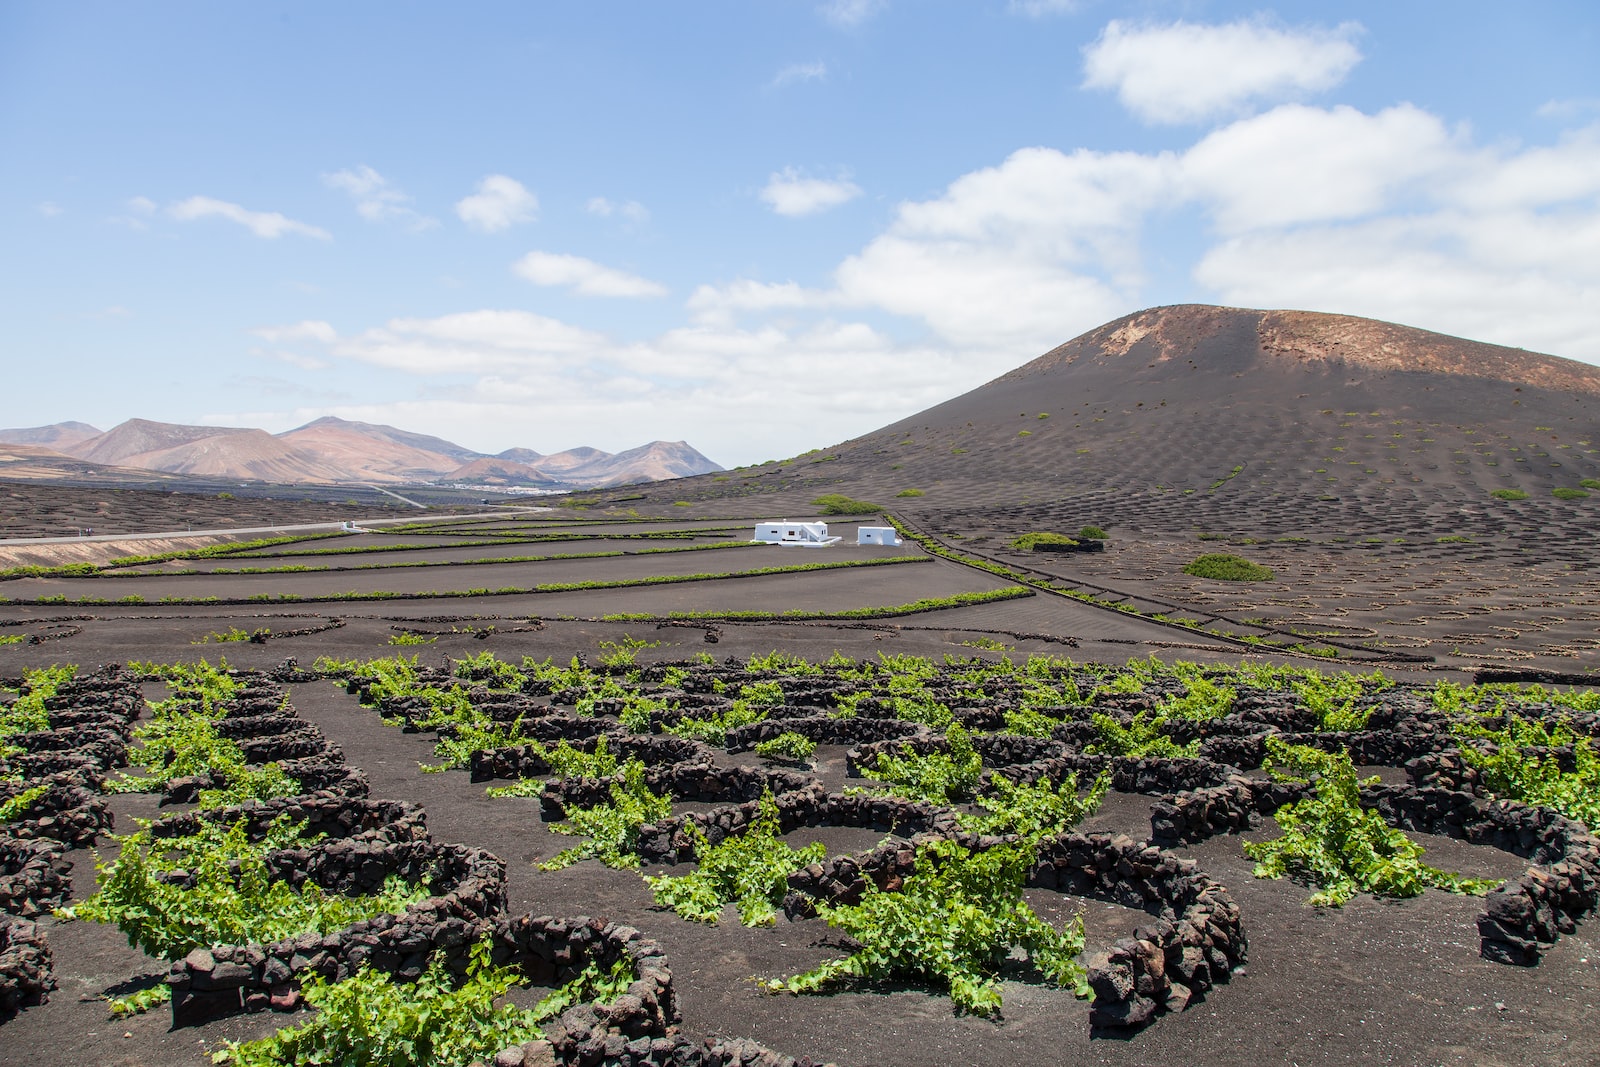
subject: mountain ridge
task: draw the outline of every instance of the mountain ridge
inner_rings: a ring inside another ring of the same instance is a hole
[[[165,473],[303,484],[412,484],[473,482],[477,472],[486,474],[483,484],[557,489],[602,487],[719,471],[724,469],[684,442],[653,442],[615,454],[584,446],[544,456],[528,448],[510,448],[499,457],[480,453],[441,438],[394,427],[327,416],[275,435],[257,428],[184,425],[131,418],[104,432],[84,423],[70,422],[0,431],[0,444],[24,446],[68,459]]]
[[[1020,514],[1049,500],[1084,514],[1078,525],[1117,515],[1130,522],[1227,523],[1227,502],[1268,500],[1294,514],[1359,529],[1362,508],[1379,499],[1439,515],[1526,499],[1561,503],[1600,495],[1600,366],[1354,316],[1194,305],[1144,309],[1096,327],[973,389],[867,433],[786,461],[749,467],[718,483],[702,477],[649,493],[647,500],[725,501],[726,509],[746,508],[752,495],[767,499],[768,510],[802,509],[821,494],[840,493],[915,515],[958,509]]]

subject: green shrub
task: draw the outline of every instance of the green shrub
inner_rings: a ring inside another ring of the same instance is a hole
[[[842,494],[825,494],[814,499],[811,503],[820,509],[822,514],[835,515],[870,514],[881,510],[878,505],[870,502],[856,500]]]
[[[915,488],[908,488],[897,493],[896,496],[900,498],[912,498],[924,496],[924,490]]]
[[[1077,536],[1081,539],[1092,540],[1104,540],[1108,539],[1108,534],[1104,529],[1098,526],[1090,525],[1085,525],[1080,530]]]
[[[1021,551],[1032,551],[1035,545],[1041,544],[1052,545],[1075,546],[1079,542],[1075,539],[1063,534],[1047,532],[1030,532],[1010,542],[1012,547]]]
[[[925,802],[942,806],[972,799],[982,778],[982,758],[972,745],[969,733],[958,723],[952,722],[945,732],[947,751],[918,756],[906,745],[900,758],[880,753],[875,767],[860,767],[862,776],[888,784],[890,793],[915,802]]]
[[[1288,875],[1320,889],[1307,900],[1313,906],[1339,907],[1359,892],[1394,898],[1415,897],[1430,885],[1450,892],[1482,895],[1501,883],[1496,880],[1469,879],[1422,864],[1423,847],[1386,824],[1378,811],[1361,807],[1358,789],[1379,779],[1358,780],[1348,753],[1327,754],[1308,747],[1289,745],[1269,736],[1266,769],[1277,781],[1311,783],[1315,793],[1280,809],[1274,817],[1284,834],[1276,839],[1243,845],[1247,857],[1258,861],[1254,874],[1259,878],[1278,878]]]
[[[1567,500],[1573,500],[1584,499],[1588,497],[1589,493],[1581,489],[1565,487],[1552,488],[1552,495],[1558,499]]]
[[[619,777],[609,783],[610,802],[587,808],[569,808],[566,821],[549,826],[553,832],[588,838],[585,842],[565,850],[538,865],[541,870],[558,870],[585,859],[597,858],[606,866],[614,868],[637,868],[640,860],[634,850],[641,825],[664,818],[671,813],[671,798],[655,795],[646,785],[644,764],[631,759],[623,768]]]
[[[805,763],[815,753],[816,743],[810,739],[794,731],[787,731],[769,740],[757,743],[754,747],[756,754],[762,758],[797,763]]]
[[[1490,495],[1498,499],[1507,500],[1518,500],[1527,499],[1529,494],[1526,491],[1518,489],[1498,489],[1491,491]]]
[[[1031,784],[1016,784],[997,774],[992,780],[992,795],[977,796],[976,802],[985,812],[959,815],[963,830],[982,834],[1017,835],[1034,846],[1044,839],[1069,831],[1097,811],[1109,789],[1111,773],[1103,770],[1083,796],[1078,795],[1078,775],[1070,772],[1059,784],[1052,786],[1046,778]]]
[[[1580,480],[1579,485],[1586,489],[1600,490],[1600,479],[1594,478],[1587,478]]]
[[[1152,716],[1146,712],[1138,712],[1126,726],[1108,714],[1092,713],[1091,720],[1098,738],[1085,747],[1085,752],[1094,755],[1122,756],[1132,758],[1191,759],[1197,757],[1199,738],[1181,746],[1161,731],[1167,720],[1164,716]]]
[[[1241,557],[1223,553],[1203,554],[1183,568],[1183,572],[1192,576],[1225,581],[1257,581],[1270,580],[1275,576],[1269,568],[1253,563]]]
[[[302,989],[306,1002],[318,1010],[310,1020],[249,1043],[228,1042],[212,1056],[213,1062],[231,1067],[266,1067],[358,1063],[372,1067],[440,1067],[492,1060],[497,1051],[541,1036],[540,1023],[579,1003],[612,1001],[624,992],[633,977],[625,957],[605,973],[593,962],[576,978],[528,1009],[520,1008],[505,995],[524,981],[516,969],[492,965],[490,941],[474,945],[464,978],[450,974],[445,951],[435,952],[421,976],[411,983],[363,965],[355,975],[337,983],[313,973]]]
[[[1577,735],[1564,722],[1553,727],[1514,714],[1505,716],[1503,729],[1489,730],[1471,722],[1451,725],[1457,735],[1491,741],[1494,745],[1482,748],[1464,744],[1459,751],[1467,763],[1480,771],[1486,790],[1495,795],[1549,808],[1594,828],[1600,825],[1600,757],[1594,752],[1590,737]],[[1571,749],[1573,770],[1563,772],[1557,749]]]
[[[116,925],[132,945],[159,959],[177,959],[194,948],[273,941],[307,932],[326,933],[383,913],[398,913],[429,896],[427,885],[412,885],[391,874],[377,895],[347,897],[328,892],[309,880],[297,889],[270,878],[265,856],[298,835],[299,827],[282,821],[264,841],[250,842],[241,821],[229,828],[204,823],[200,832],[187,838],[152,842],[148,829],[117,839],[121,849],[115,862],[97,861],[98,888],[95,894],[63,913],[73,918]],[[192,884],[170,881],[164,876],[181,863],[192,873]]]
[[[716,924],[728,903],[735,903],[742,923],[747,926],[774,925],[777,905],[782,901],[790,874],[824,858],[827,850],[820,841],[795,850],[783,840],[779,810],[770,790],[760,798],[757,818],[744,833],[730,836],[712,846],[698,826],[690,822],[686,829],[695,844],[697,870],[685,876],[644,876],[658,904],[671,909],[681,917],[692,921]]]
[[[828,961],[805,973],[766,983],[769,990],[808,994],[863,980],[907,979],[947,987],[957,1011],[994,1016],[1001,1009],[1000,973],[1015,947],[1024,949],[1035,968],[1052,984],[1086,993],[1084,968],[1075,960],[1085,947],[1081,915],[1063,931],[1041,920],[1022,897],[1023,884],[1034,862],[1033,850],[1005,844],[974,855],[953,841],[939,840],[918,848],[914,870],[898,892],[885,892],[869,882],[864,898],[857,905],[819,905],[819,915],[849,936],[855,948],[850,956]]]

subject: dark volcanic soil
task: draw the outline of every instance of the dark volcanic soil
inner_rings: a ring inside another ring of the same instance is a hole
[[[1269,635],[1338,650],[1330,665],[1428,683],[1498,667],[1600,677],[1600,491],[1565,501],[1551,492],[1600,477],[1600,371],[1360,320],[1179,307],[1119,320],[982,389],[832,450],[719,475],[583,495],[590,505],[426,535],[360,535],[331,544],[457,545],[328,558],[252,553],[247,565],[455,561],[456,566],[235,578],[218,575],[0,581],[0,597],[144,595],[146,604],[1,604],[2,674],[51,663],[210,658],[248,666],[416,651],[429,664],[482,651],[563,659],[628,635],[663,642],[641,660],[762,653],[1022,657],[1034,652],[1118,664],[1132,657],[1238,662],[1251,651],[1233,637]],[[297,684],[292,699],[372,780],[373,794],[422,802],[435,838],[484,846],[508,861],[513,909],[606,915],[636,925],[667,947],[688,1032],[748,1035],[786,1053],[851,1065],[1036,1064],[1592,1064],[1600,1061],[1600,924],[1591,919],[1526,970],[1479,958],[1475,901],[1432,891],[1404,903],[1358,899],[1337,912],[1308,909],[1303,886],[1254,879],[1237,835],[1214,838],[1187,853],[1234,894],[1252,947],[1246,973],[1126,1041],[1088,1038],[1086,1004],[1042,986],[1010,981],[1001,1022],[954,1016],[948,999],[910,988],[802,998],[764,996],[750,978],[796,972],[833,952],[818,922],[700,927],[655,909],[639,876],[588,864],[541,874],[532,863],[571,843],[541,825],[532,800],[491,800],[462,773],[419,774],[431,743],[384,727],[339,688]],[[848,622],[712,620],[657,629],[665,613],[868,609],[1008,585],[1011,579],[946,561],[619,589],[430,600],[401,598],[321,604],[157,605],[159,597],[482,588],[867,558],[844,522],[845,544],[822,552],[740,549],[579,561],[464,566],[465,559],[640,547],[607,536],[810,516],[821,493],[874,501],[943,547],[1103,601],[1093,606],[1041,587],[1032,597],[922,614]],[[107,931],[80,924],[51,929],[60,991],[0,1028],[0,1065],[203,1064],[203,1043],[261,1032],[283,1020],[263,1015],[170,1033],[163,1013],[111,1024],[94,996],[155,966]],[[170,499],[28,487],[0,515],[16,531],[82,525],[182,529]],[[1107,904],[1034,891],[1029,900],[1053,922],[1084,912],[1091,951],[1127,934],[1139,916]],[[215,526],[346,518],[344,513],[213,500],[194,521]],[[1505,852],[1428,839],[1430,862],[1484,876],[1516,876],[1525,865]],[[1009,542],[1033,530],[1074,534],[1087,523],[1111,533],[1103,554],[1023,555]],[[1232,552],[1273,568],[1271,581],[1231,584],[1186,576],[1181,567],[1203,552]],[[1086,828],[1148,836],[1150,798],[1114,793]],[[538,530],[583,533],[584,541],[460,549],[459,539]],[[799,832],[841,850],[875,843],[858,830]],[[398,651],[387,643],[401,625],[434,630],[435,643]],[[817,770],[831,789],[842,784],[842,749],[822,749]],[[231,630],[276,632],[266,644],[196,644]],[[91,886],[90,854],[76,853],[79,890]],[[1151,619],[1157,613],[1198,623],[1200,632]],[[118,830],[142,811],[119,800]],[[460,630],[498,626],[485,640]]]
[[[542,874],[532,864],[572,842],[543,828],[532,800],[491,800],[461,772],[422,774],[416,764],[430,757],[431,740],[380,726],[374,714],[331,683],[293,685],[291,699],[371,778],[373,794],[423,803],[434,837],[484,846],[507,860],[513,910],[604,915],[636,925],[666,946],[678,985],[687,1032],[748,1035],[787,1053],[851,1064],[1434,1064],[1575,1064],[1592,1062],[1593,1008],[1600,1000],[1600,946],[1592,923],[1560,941],[1536,969],[1508,968],[1480,960],[1474,927],[1479,902],[1432,891],[1415,900],[1387,904],[1363,898],[1334,913],[1311,910],[1299,885],[1255,880],[1234,836],[1216,838],[1186,853],[1226,884],[1240,904],[1252,948],[1247,971],[1183,1014],[1165,1017],[1130,1040],[1090,1040],[1085,1005],[1063,992],[1024,982],[1007,982],[1001,1022],[955,1016],[948,999],[911,988],[810,998],[764,996],[749,979],[796,972],[832,954],[826,928],[814,920],[749,931],[730,919],[715,927],[690,924],[655,908],[639,876],[590,863]],[[256,1035],[290,1019],[259,1015],[171,1033],[164,1012],[112,1024],[95,997],[117,984],[160,969],[106,928],[52,924],[60,991],[0,1028],[0,1064],[203,1064],[203,1043]],[[182,659],[222,652],[240,666],[270,666],[285,657],[385,655],[386,623],[358,619],[319,636],[217,648],[189,645],[193,630],[239,621],[221,614],[210,620],[107,619],[56,645],[0,647],[0,672],[67,659],[86,664],[114,658]],[[745,656],[779,647],[819,660],[835,649],[867,657],[882,649],[926,655],[971,654],[971,630],[722,625],[717,655]],[[571,622],[481,641],[459,634],[418,650],[428,661],[490,649],[503,658],[569,656],[630,633],[664,641],[642,659],[680,659],[707,648],[698,629],[641,630],[637,625]],[[1092,950],[1128,933],[1143,916],[1115,906],[1033,890],[1029,899],[1052,922],[1084,913]],[[1509,854],[1442,839],[1425,839],[1434,863],[1484,876],[1516,876],[1525,864]],[[1084,829],[1147,834],[1150,799],[1114,793]],[[877,842],[876,833],[838,829],[796,832],[793,841],[823,839],[832,850],[860,850]],[[843,785],[843,749],[823,748],[816,769],[830,789]],[[118,798],[119,829],[151,807],[148,799]],[[89,852],[76,853],[79,892],[91,887]]]

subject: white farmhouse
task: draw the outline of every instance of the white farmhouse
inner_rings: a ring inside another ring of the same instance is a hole
[[[896,546],[902,544],[894,527],[883,527],[861,526],[858,530],[858,545],[873,545]]]
[[[788,547],[822,548],[843,540],[840,536],[828,534],[827,524],[823,522],[799,522],[785,520],[772,522],[763,522],[756,525],[752,542],[777,544]]]

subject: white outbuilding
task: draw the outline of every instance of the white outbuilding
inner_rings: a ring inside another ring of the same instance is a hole
[[[873,545],[896,546],[902,544],[894,527],[884,527],[862,526],[858,528],[858,545]]]
[[[843,539],[837,535],[829,536],[827,524],[823,522],[800,522],[784,520],[758,523],[755,528],[753,542],[775,544],[790,547],[822,548],[838,542]]]

